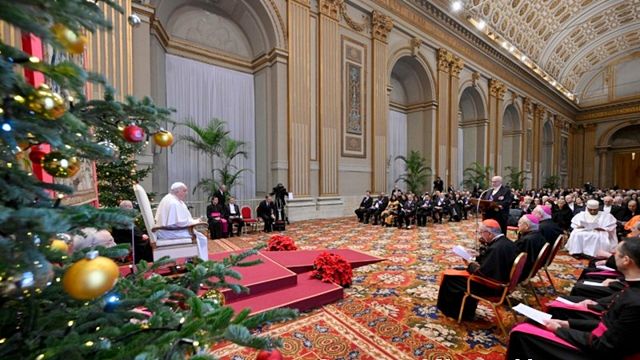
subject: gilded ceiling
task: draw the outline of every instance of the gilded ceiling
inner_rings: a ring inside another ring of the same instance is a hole
[[[453,0],[435,1],[442,6],[447,6],[447,12],[467,26],[469,17],[485,20],[487,26],[516,47],[522,53],[534,62],[571,92],[578,93],[585,82],[584,77],[590,77],[601,68],[618,58],[640,50],[640,0],[464,0],[460,2],[462,9],[458,11],[452,11]]]

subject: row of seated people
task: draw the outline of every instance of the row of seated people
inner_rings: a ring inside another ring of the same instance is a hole
[[[209,237],[212,239],[217,239],[225,237],[230,237],[234,235],[233,230],[235,224],[236,226],[236,235],[239,236],[242,234],[242,229],[245,224],[239,207],[235,202],[235,197],[229,197],[228,201],[223,196],[213,196],[211,199],[211,203],[207,206],[206,213],[209,230]]]
[[[553,316],[541,325],[527,322],[516,325],[511,332],[507,352],[507,359],[529,358],[538,359],[640,359],[640,342],[636,341],[640,325],[640,237],[624,238],[617,246],[615,252],[606,260],[595,259],[583,272],[578,281],[564,301],[554,301],[548,305],[547,312]]]
[[[454,221],[466,220],[473,207],[467,195],[460,193],[443,193],[436,191],[432,196],[426,192],[421,198],[409,192],[404,195],[401,190],[395,190],[389,198],[382,191],[377,198],[373,199],[369,191],[367,191],[355,213],[359,221],[366,224],[370,223],[374,225],[393,226],[408,228],[412,224],[419,226],[426,226],[427,221],[430,217],[434,223],[443,223],[443,220]]]
[[[512,266],[517,256],[522,253],[527,255],[518,282],[525,281],[529,276],[543,248],[548,244],[548,250],[555,245],[563,231],[550,218],[550,211],[539,205],[532,214],[523,215],[518,222],[518,238],[514,241],[507,238],[503,233],[498,222],[492,219],[484,220],[480,225],[479,230],[481,247],[474,260],[470,262],[465,261],[468,265],[461,271],[445,271],[439,292],[437,306],[445,315],[458,319],[470,320],[474,318],[478,300],[471,298],[466,299],[463,313],[460,312],[467,288],[468,279],[470,274],[482,276],[501,283],[508,283],[510,279]],[[474,293],[486,296],[498,296],[503,289],[477,283],[472,286]],[[546,262],[549,258],[543,258],[540,263]],[[552,256],[549,251],[542,256]]]

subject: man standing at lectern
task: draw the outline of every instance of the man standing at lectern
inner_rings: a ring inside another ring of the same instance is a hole
[[[501,231],[506,237],[507,229],[507,224],[510,206],[513,200],[513,196],[510,189],[502,184],[503,179],[499,176],[494,176],[491,180],[491,184],[492,188],[487,190],[482,197],[482,200],[487,200],[495,202],[497,206],[486,208],[484,211],[483,216],[483,220],[488,219],[495,219],[500,225]]]

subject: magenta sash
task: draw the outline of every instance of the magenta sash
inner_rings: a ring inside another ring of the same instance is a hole
[[[595,276],[599,276],[616,277],[621,276],[622,274],[616,271],[613,271],[604,270],[600,271],[590,272],[585,275],[585,277]]]
[[[527,323],[522,323],[515,326],[512,330],[512,332],[520,332],[532,335],[546,339],[564,346],[576,350],[580,350],[575,346],[561,338],[557,336],[552,332],[534,325]]]
[[[589,309],[586,307],[574,305],[567,304],[556,300],[551,301],[553,302],[548,303],[547,307],[554,308],[566,309],[570,310],[582,312],[586,312],[594,314],[600,316],[601,312],[594,311]]]

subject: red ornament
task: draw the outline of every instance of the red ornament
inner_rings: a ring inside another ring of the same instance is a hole
[[[35,164],[41,165],[39,164],[41,164],[44,157],[47,153],[41,150],[37,147],[32,147],[30,152],[29,155],[29,159]]]
[[[132,124],[125,127],[123,131],[123,136],[127,141],[132,142],[140,142],[144,140],[145,136],[144,130],[140,127]]]
[[[283,360],[283,356],[282,355],[278,350],[274,349],[270,351],[265,350],[261,350],[258,354],[256,358],[256,360]]]

